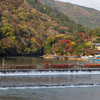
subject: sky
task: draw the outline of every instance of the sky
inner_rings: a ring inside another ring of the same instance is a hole
[[[100,11],[100,0],[55,0],[58,1],[69,2],[75,4],[83,6],[92,8],[96,9]]]

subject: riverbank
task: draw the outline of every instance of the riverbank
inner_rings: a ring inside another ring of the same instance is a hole
[[[43,55],[42,57],[46,59],[51,59],[56,58],[62,60],[73,60],[86,61],[90,60],[91,59],[87,56],[78,57],[72,56],[60,55],[62,56],[58,55],[54,55],[50,54],[51,55]]]
[[[58,55],[54,55],[50,54],[51,55],[45,55],[41,56],[42,58],[49,59],[58,58],[59,56]]]

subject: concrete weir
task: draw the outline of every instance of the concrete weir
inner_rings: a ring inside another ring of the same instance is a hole
[[[74,72],[75,71],[76,72],[81,71],[86,72],[99,71],[100,71],[100,68],[81,68],[73,69],[75,68],[71,69],[2,69],[1,68],[0,73],[5,73],[3,74],[10,73],[23,72],[23,73],[28,72],[26,73],[33,72],[51,72],[49,71],[54,72]]]

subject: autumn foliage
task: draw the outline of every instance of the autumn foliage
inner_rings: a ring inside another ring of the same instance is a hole
[[[0,0],[0,56],[18,56],[22,55],[27,56],[27,55],[32,56],[36,56],[43,55],[43,53],[47,53],[68,54],[70,53],[71,54],[75,53],[78,50],[76,49],[80,50],[82,49],[78,49],[83,47],[79,47],[80,43],[85,45],[89,38],[86,34],[85,32],[89,31],[91,30],[79,24],[77,24],[70,19],[70,18],[59,12],[51,8],[46,5],[44,5],[39,1],[41,0]]]

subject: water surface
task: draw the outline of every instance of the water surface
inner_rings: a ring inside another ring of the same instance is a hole
[[[21,73],[17,72],[18,73],[9,73],[3,74],[5,73],[0,73],[0,100],[100,100],[100,73],[99,71],[91,72],[80,72],[82,71],[76,72],[40,72],[36,72],[32,71],[34,72]],[[17,64],[34,64],[43,65],[45,61],[49,61],[51,63],[73,63],[73,61],[62,60],[54,59],[46,60],[46,59],[30,57],[6,57],[6,62],[8,65]],[[77,63],[97,63],[95,62],[80,62],[80,61]],[[0,63],[2,63],[2,62],[0,59]]]
[[[32,65],[30,64],[35,65],[41,65],[39,66],[44,65],[45,60],[46,61],[49,61],[50,64],[74,64],[75,61],[64,60],[56,59],[45,59],[41,57],[5,57],[5,62],[6,60],[7,65],[24,65],[28,64]],[[91,63],[100,63],[99,61],[93,61],[89,60],[91,61],[77,61],[78,64]],[[4,57],[0,58],[0,66],[2,62],[2,58]]]

